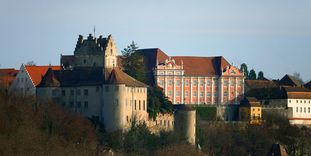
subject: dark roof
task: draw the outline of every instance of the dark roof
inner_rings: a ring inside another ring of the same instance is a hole
[[[38,85],[37,87],[59,87],[60,85],[60,83],[58,79],[54,73],[55,72],[51,69],[53,68],[48,68],[47,72],[46,73],[43,77],[41,81]]]
[[[247,92],[253,89],[266,88],[271,88],[278,87],[278,84],[276,82],[268,80],[245,80],[245,92]]]
[[[103,84],[105,80],[104,78],[103,69],[99,67],[86,68],[80,67],[76,67],[78,68],[74,68],[74,70],[63,70],[58,73],[58,77],[61,84],[61,86],[81,86],[98,85]]]
[[[243,107],[261,107],[261,105],[259,101],[255,98],[253,97],[248,97],[244,98],[241,102],[240,106]]]
[[[303,86],[303,82],[297,78],[291,75],[286,74],[279,82],[280,85],[287,86]]]
[[[133,78],[127,74],[123,72],[120,68],[116,67],[112,69],[107,69],[105,70],[110,71],[110,73],[108,77],[107,76],[106,84],[125,84],[126,86],[139,87],[145,87],[147,86],[143,83]]]
[[[311,81],[310,81],[303,86],[310,89],[311,89]]]
[[[62,64],[63,68],[67,68],[71,66],[73,67],[74,66],[74,62],[75,58],[74,60],[74,55],[61,55],[61,66]]]

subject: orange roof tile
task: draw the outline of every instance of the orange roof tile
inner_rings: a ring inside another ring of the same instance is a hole
[[[36,86],[41,82],[42,78],[46,73],[49,67],[51,67],[53,71],[54,70],[60,70],[61,68],[61,66],[25,66],[26,70],[28,73],[34,85]]]

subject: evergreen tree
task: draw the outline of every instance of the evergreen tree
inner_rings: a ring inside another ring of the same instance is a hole
[[[241,65],[240,70],[244,72],[244,75],[247,80],[248,78],[248,76],[249,74],[247,65],[244,63],[242,64]]]
[[[249,80],[256,80],[257,78],[256,73],[254,69],[250,70],[248,77]]]
[[[261,70],[258,74],[258,78],[256,79],[260,80],[264,80],[265,78],[264,79],[264,74]]]
[[[145,70],[143,65],[142,56],[138,53],[137,52],[138,47],[136,43],[133,40],[132,43],[128,46],[122,50],[123,59],[122,61],[124,72],[125,72],[129,75],[142,82],[145,82]]]
[[[145,76],[147,72],[145,67],[144,65],[143,58],[137,51],[138,47],[136,43],[133,40],[132,43],[128,46],[122,51],[123,57],[124,57],[122,62],[123,66],[124,72],[136,79],[142,82],[146,83],[146,76]],[[172,113],[173,109],[173,105],[163,93],[163,92],[159,87],[155,86],[149,86],[148,88],[148,92],[147,99],[148,105],[147,110],[149,114],[149,117],[155,118],[156,116],[159,112],[166,113]]]

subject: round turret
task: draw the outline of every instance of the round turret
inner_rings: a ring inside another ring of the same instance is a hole
[[[174,128],[175,132],[186,139],[190,144],[195,145],[196,135],[196,110],[193,109],[189,107],[184,106],[184,107],[176,111],[175,116],[175,123]]]

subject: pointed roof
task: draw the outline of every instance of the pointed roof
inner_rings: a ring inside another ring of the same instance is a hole
[[[133,78],[127,74],[123,72],[120,68],[116,67],[112,69],[106,69],[107,71],[106,73],[110,71],[110,73],[108,77],[107,76],[106,84],[125,84],[126,86],[137,87],[145,87],[147,86],[143,83]]]
[[[43,77],[41,81],[38,85],[37,87],[59,87],[60,85],[60,83],[58,79],[54,73],[54,72],[51,67],[49,67],[46,73]]]
[[[281,85],[290,86],[303,86],[303,82],[297,78],[291,75],[287,74],[279,81],[280,86]]]
[[[46,73],[49,68],[49,67],[53,69],[51,70],[59,70],[62,68],[59,66],[30,66],[26,65],[25,68],[29,75],[34,85],[37,86],[41,81],[43,77]]]

